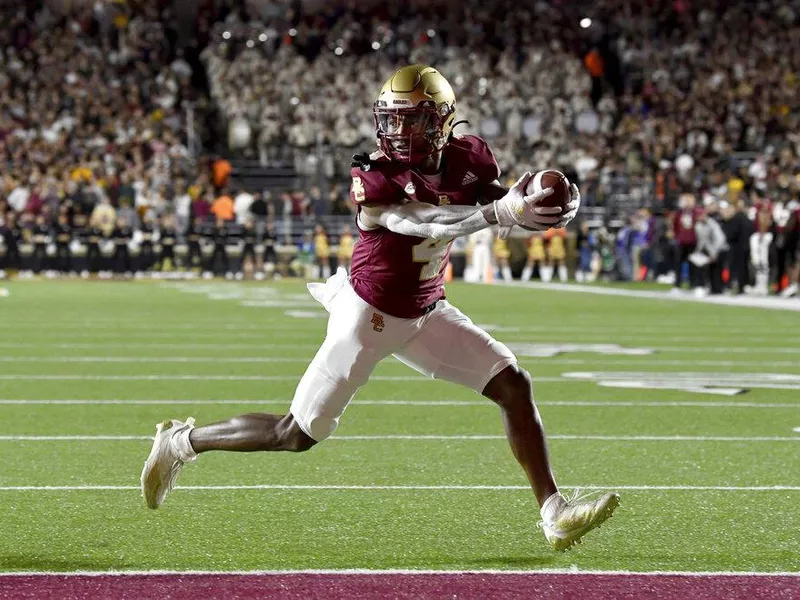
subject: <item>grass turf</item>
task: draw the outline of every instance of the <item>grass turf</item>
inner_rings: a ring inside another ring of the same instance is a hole
[[[800,490],[624,490],[618,515],[576,551],[563,556],[551,552],[534,526],[539,516],[532,495],[525,489],[354,489],[178,489],[160,511],[147,511],[136,490],[10,490],[16,486],[135,486],[150,444],[145,440],[18,440],[14,436],[148,436],[159,419],[192,415],[201,423],[252,410],[284,411],[299,375],[324,334],[324,320],[298,281],[267,285],[49,282],[6,282],[11,295],[0,300],[0,432],[0,488],[5,543],[0,551],[0,570],[396,568],[457,569],[508,568],[529,569],[577,566],[582,569],[800,571]],[[799,317],[794,313],[537,290],[455,284],[449,288],[450,299],[479,323],[496,325],[498,338],[509,343],[610,343],[657,350],[647,357],[574,352],[551,358],[520,357],[538,381],[535,389],[549,434],[567,435],[800,438],[799,390],[756,388],[743,396],[727,397],[672,390],[615,389],[560,377],[568,372],[708,373],[723,384],[730,374],[800,374],[800,344],[791,337]],[[211,454],[184,470],[179,485],[524,486],[524,479],[503,439],[455,439],[331,440],[305,455]],[[800,486],[799,442],[781,440],[717,441],[552,439],[551,452],[557,476],[564,485],[677,486]],[[502,435],[498,410],[475,394],[446,383],[425,381],[394,360],[386,361],[348,409],[337,436],[428,435]],[[23,402],[84,400],[84,404]],[[301,311],[302,317],[286,316],[286,310]]]

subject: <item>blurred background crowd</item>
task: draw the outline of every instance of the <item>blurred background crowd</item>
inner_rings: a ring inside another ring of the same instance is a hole
[[[306,264],[336,264],[340,236],[346,257],[353,208],[348,198],[350,156],[376,147],[370,106],[382,82],[399,63],[433,63],[454,85],[461,131],[488,139],[509,183],[524,171],[558,167],[581,186],[584,219],[561,245],[560,236],[536,236],[493,248],[498,272],[544,279],[572,272],[579,279],[658,280],[716,293],[724,290],[792,293],[796,283],[800,181],[800,1],[626,0],[514,2],[510,0],[271,1],[267,0],[44,1],[23,3],[0,0],[0,176],[0,270],[132,273],[149,269],[191,269],[220,274],[263,274],[262,265],[274,264],[274,273],[307,273]],[[297,263],[305,251],[318,258]]]

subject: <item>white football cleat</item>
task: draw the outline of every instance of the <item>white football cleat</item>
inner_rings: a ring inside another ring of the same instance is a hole
[[[177,420],[168,420],[156,425],[156,433],[151,451],[145,463],[141,476],[141,490],[147,506],[152,509],[157,509],[163,502],[168,493],[172,490],[178,475],[184,464],[191,461],[182,459],[173,439],[178,434],[194,427],[194,419],[189,417],[185,423]]]
[[[571,498],[566,499],[559,494],[552,496],[545,504],[542,509],[542,515],[544,520],[539,522],[538,526],[543,529],[546,538],[556,551],[565,551],[575,544],[581,543],[581,538],[591,530],[598,527],[611,516],[620,503],[619,495],[615,493],[607,493],[595,500],[589,500],[585,495],[580,497],[577,489]]]

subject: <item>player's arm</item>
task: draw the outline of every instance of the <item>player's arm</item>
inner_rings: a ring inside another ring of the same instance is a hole
[[[477,201],[478,205],[486,205],[502,198],[508,193],[509,189],[500,184],[499,180],[494,180],[482,188],[478,196]]]
[[[471,234],[495,224],[505,227],[521,224],[527,227],[545,229],[557,225],[561,220],[562,207],[539,206],[539,201],[553,192],[548,188],[526,197],[524,191],[532,175],[526,172],[509,191],[498,200],[483,207],[463,206],[436,206],[425,203],[413,202],[383,206],[362,206],[359,218],[365,228],[384,227],[398,234],[435,239],[448,239]]]

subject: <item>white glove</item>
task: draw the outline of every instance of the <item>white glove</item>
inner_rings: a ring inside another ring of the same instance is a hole
[[[494,202],[494,208],[495,216],[500,227],[498,234],[501,239],[506,239],[514,225],[520,225],[528,229],[539,230],[544,230],[563,227],[574,218],[580,205],[580,194],[577,187],[573,183],[570,188],[570,201],[565,207],[539,206],[539,201],[552,193],[552,188],[546,188],[526,197],[524,190],[533,175],[527,171],[514,185],[504,197]]]

